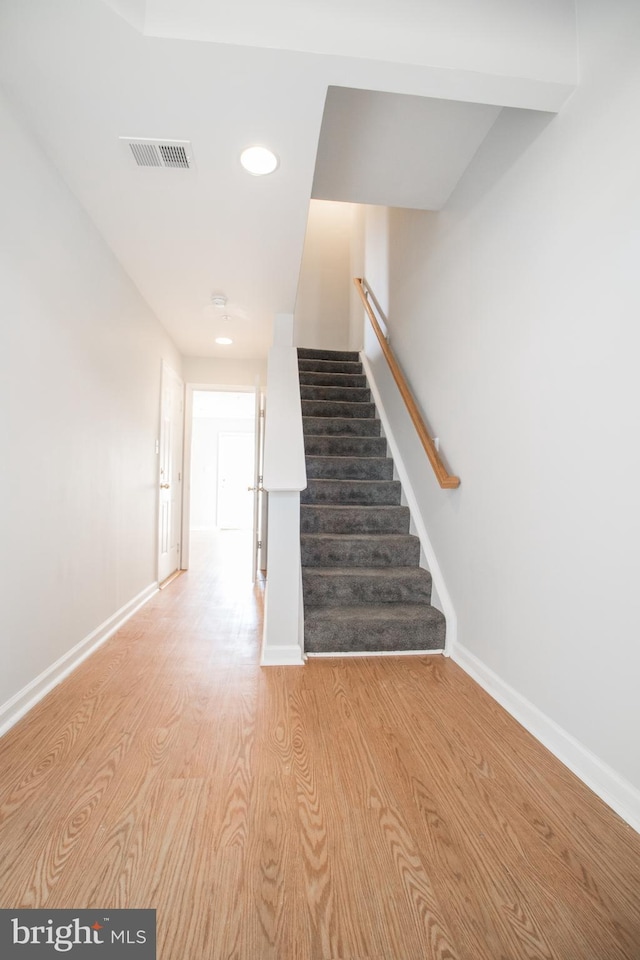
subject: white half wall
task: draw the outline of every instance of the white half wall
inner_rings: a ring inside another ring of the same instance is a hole
[[[640,95],[640,6],[625,0],[577,0],[581,85],[557,118],[506,109],[498,119],[444,210],[440,214],[411,211],[369,211],[364,273],[386,314],[392,345],[451,469],[462,477],[459,491],[441,491],[409,433],[396,433],[458,616],[459,659],[511,704],[520,702],[522,717],[543,717],[560,756],[631,822],[640,826],[640,697],[640,607],[637,602],[640,450],[638,439],[640,327],[640,289],[637,278],[640,255],[640,131],[635,121]],[[384,398],[388,414],[394,418],[394,400]]]
[[[265,419],[263,485],[268,494],[268,540],[267,579],[264,607],[264,622],[261,665],[300,665],[304,662],[303,609],[300,533],[300,493],[307,485],[297,354],[293,342],[293,315],[279,314],[274,323],[275,341],[268,358],[267,404]]]
[[[172,343],[59,175],[17,122],[0,97],[0,140],[12,149],[0,151],[0,288],[2,292],[0,379],[3,414],[0,429],[3,548],[0,565],[3,599],[0,609],[0,706],[12,702],[17,712],[65,670],[95,642],[97,630],[103,638],[117,619],[131,610],[134,599],[148,596],[156,580],[158,462],[155,447],[159,429],[160,376],[162,359],[178,371],[182,363]],[[12,721],[11,710],[2,717],[7,726]]]

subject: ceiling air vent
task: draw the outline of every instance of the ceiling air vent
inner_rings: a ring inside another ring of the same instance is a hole
[[[190,141],[166,140],[157,140],[121,137],[120,140],[128,150],[130,156],[132,156],[137,166],[142,167],[148,167],[182,169],[189,169],[194,166],[193,153]]]

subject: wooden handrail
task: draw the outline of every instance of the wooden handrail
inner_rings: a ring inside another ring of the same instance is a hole
[[[452,489],[457,488],[460,484],[459,477],[449,474],[441,459],[433,440],[429,433],[423,420],[415,400],[393,353],[381,329],[369,302],[362,278],[354,278],[354,283],[359,294],[371,324],[380,344],[382,350],[418,435],[441,488]]]

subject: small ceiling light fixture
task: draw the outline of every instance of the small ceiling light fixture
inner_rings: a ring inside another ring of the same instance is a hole
[[[251,146],[244,149],[240,156],[240,160],[241,164],[246,171],[255,176],[260,176],[267,175],[275,171],[279,164],[278,157],[269,149],[263,146]]]
[[[229,345],[233,343],[233,339],[226,337],[217,337],[215,340],[216,344],[223,345]]]
[[[223,307],[227,304],[227,299],[225,295],[221,294],[212,294],[211,299],[212,304],[217,307]]]
[[[230,315],[226,315],[226,314],[222,316],[221,320],[224,322],[230,322],[232,318],[231,317]]]

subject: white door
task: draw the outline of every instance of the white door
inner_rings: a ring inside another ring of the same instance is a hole
[[[172,369],[163,364],[161,382],[161,410],[159,456],[159,527],[158,580],[160,583],[180,568],[180,554],[182,499],[182,480],[184,397],[184,384]]]
[[[254,436],[250,433],[220,433],[218,440],[218,479],[217,502],[217,526],[221,529],[248,529],[252,526],[253,506],[252,484],[254,475]]]

